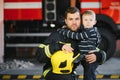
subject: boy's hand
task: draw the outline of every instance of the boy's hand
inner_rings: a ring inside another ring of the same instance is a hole
[[[63,51],[67,51],[71,53],[71,51],[72,53],[74,49],[69,45],[65,44],[66,45],[63,45],[62,49]]]

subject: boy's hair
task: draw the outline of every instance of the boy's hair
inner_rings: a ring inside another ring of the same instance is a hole
[[[82,15],[82,16],[85,15],[92,15],[96,20],[96,15],[94,11],[90,10],[87,10],[83,12]]]
[[[72,14],[78,12],[80,15],[80,10],[76,7],[69,7],[65,12],[65,20],[67,18],[67,14],[70,13]]]

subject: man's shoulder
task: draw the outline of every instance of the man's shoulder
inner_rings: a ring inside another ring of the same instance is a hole
[[[47,43],[54,41],[60,41],[62,38],[58,32],[56,30],[55,32],[51,32],[49,36],[46,38],[44,42]]]
[[[58,35],[59,36],[60,35],[58,31],[57,30],[53,32],[52,31],[50,35],[54,36]]]
[[[63,36],[61,34],[60,35],[58,31],[55,31],[51,33],[49,37],[56,38],[62,38]]]

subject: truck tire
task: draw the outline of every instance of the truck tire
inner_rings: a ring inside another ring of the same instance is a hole
[[[102,38],[101,42],[99,46],[100,49],[105,51],[107,54],[107,60],[112,57],[115,51],[116,47],[116,42],[115,35],[113,34],[108,30],[102,28],[98,28],[98,29],[100,33]]]

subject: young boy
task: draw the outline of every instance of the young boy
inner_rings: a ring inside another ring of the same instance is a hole
[[[97,29],[97,27],[93,27],[96,23],[96,16],[94,12],[95,11],[89,10],[85,10],[87,11],[83,12],[82,17],[83,29],[81,33],[80,31],[80,33],[69,30],[65,28],[60,29],[60,31],[58,28],[59,33],[69,38],[73,39],[78,40],[78,47],[81,55],[84,54],[84,55],[88,55],[92,53],[98,52],[100,50],[97,48],[100,43],[101,39],[101,37]],[[96,62],[89,64],[91,63],[86,62],[85,57],[81,62],[82,66],[83,64],[84,70],[84,80],[96,80],[95,71],[98,65],[98,63]]]

